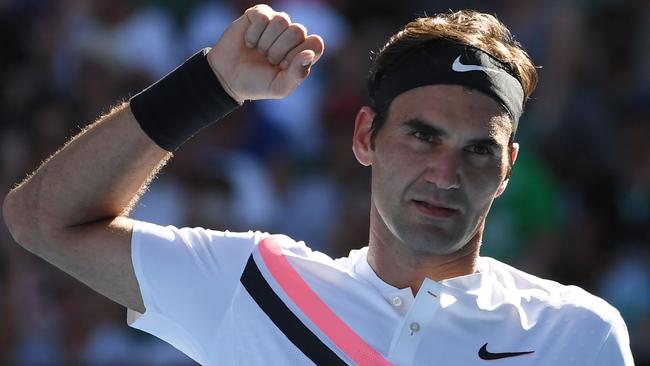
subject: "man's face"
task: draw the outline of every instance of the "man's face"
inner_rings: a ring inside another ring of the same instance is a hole
[[[516,157],[517,146],[509,147],[509,140],[512,127],[503,109],[493,99],[482,93],[454,85],[432,85],[409,90],[393,100],[384,124],[377,134],[374,149],[369,147],[369,126],[375,114],[370,109],[362,110],[357,117],[354,146],[355,155],[362,164],[372,166],[372,197],[371,218],[374,234],[384,241],[396,241],[415,251],[436,255],[445,255],[457,251],[474,238],[481,229],[492,202],[505,188],[511,152],[513,162]]]

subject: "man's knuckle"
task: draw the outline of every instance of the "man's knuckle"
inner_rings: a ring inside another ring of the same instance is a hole
[[[245,14],[249,20],[253,23],[262,23],[267,24],[270,20],[270,18],[268,14],[264,12],[258,11],[260,10],[254,7],[246,10]]]
[[[290,26],[289,31],[289,37],[290,35],[292,41],[300,41],[304,40],[305,36],[305,30],[300,25],[294,24]]]
[[[273,9],[269,6],[266,4],[258,4],[248,9],[252,9],[259,12],[266,12],[273,11]]]
[[[309,44],[310,48],[311,48],[317,53],[322,53],[324,49],[323,47],[324,45],[322,38],[318,36],[314,35],[313,36],[309,36],[307,40]]]
[[[259,22],[267,24],[271,21],[271,19],[269,15],[264,13],[257,13],[256,16],[256,20]]]
[[[307,30],[306,26],[300,23],[293,23],[293,25],[294,25],[300,29],[302,33],[306,36],[307,34]]]
[[[278,12],[278,16],[279,16],[286,20],[289,24],[291,23],[291,19],[287,12]]]
[[[290,20],[285,17],[284,17],[277,15],[273,17],[273,18],[271,21],[274,25],[279,26],[285,28],[289,26],[290,24]]]

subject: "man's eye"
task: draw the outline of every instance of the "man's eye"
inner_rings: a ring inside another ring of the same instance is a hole
[[[429,142],[431,142],[433,139],[431,135],[431,134],[421,131],[415,131],[411,134],[417,139]]]
[[[490,148],[483,145],[473,145],[468,148],[468,151],[475,154],[482,155],[488,155],[492,154],[492,152]]]

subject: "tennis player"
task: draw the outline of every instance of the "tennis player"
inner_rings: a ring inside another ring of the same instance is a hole
[[[494,259],[479,255],[485,220],[493,200],[505,191],[519,148],[514,137],[526,101],[536,86],[535,66],[503,25],[490,15],[467,10],[414,20],[392,37],[377,56],[368,84],[372,104],[361,108],[356,117],[352,147],[358,162],[372,168],[369,240],[344,258],[332,259],[286,236],[253,231],[240,233],[199,228],[164,227],[128,218],[129,212],[157,172],[189,137],[247,101],[285,97],[304,80],[325,49],[322,39],[266,5],[256,5],[232,23],[212,49],[198,52],[175,70],[78,134],[7,195],[3,207],[6,222],[16,242],[128,309],[129,325],[160,337],[203,365],[633,365],[626,326],[617,310],[603,300],[579,288],[535,277]]]

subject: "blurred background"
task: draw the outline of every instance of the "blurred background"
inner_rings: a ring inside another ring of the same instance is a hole
[[[416,16],[471,7],[494,14],[509,27],[539,66],[541,82],[522,119],[518,135],[522,150],[506,194],[496,201],[489,218],[482,252],[540,276],[583,287],[618,307],[627,324],[637,365],[650,365],[650,52],[650,1],[583,0],[579,1],[500,0],[496,1],[415,1],[294,0],[271,3],[325,38],[326,54],[299,89],[285,100],[249,103],[184,146],[160,175],[134,211],[134,217],[158,223],[246,231],[250,229],[287,234],[333,256],[346,255],[349,250],[368,244],[369,171],[356,162],[350,148],[355,113],[367,100],[365,84],[371,52],[379,48],[398,27]],[[81,128],[160,77],[202,47],[212,45],[228,24],[254,3],[249,1],[0,0],[0,186],[4,194]],[[14,244],[4,225],[0,225],[0,365],[194,365],[190,359],[153,337],[126,327],[124,310]]]

